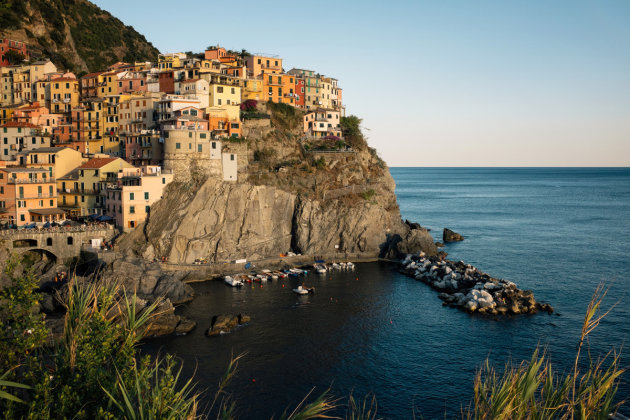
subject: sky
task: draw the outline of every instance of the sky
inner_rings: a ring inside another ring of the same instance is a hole
[[[367,141],[392,166],[630,166],[630,0],[534,0],[456,1],[390,0],[386,1],[322,0],[317,2],[241,0],[237,1],[188,0],[182,3],[158,0],[91,0],[143,34],[162,52],[202,51],[209,45],[219,44],[229,49],[280,55],[286,71],[294,67],[311,69],[339,79],[347,112],[362,118]]]

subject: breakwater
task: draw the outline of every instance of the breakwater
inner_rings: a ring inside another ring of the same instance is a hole
[[[515,283],[507,280],[494,278],[473,266],[462,261],[456,262],[441,259],[437,257],[428,257],[421,251],[418,255],[408,255],[401,262],[403,273],[425,283],[434,289],[441,292],[438,296],[446,305],[468,311],[488,315],[505,315],[532,314],[542,311],[552,314],[554,309],[549,304],[536,301],[532,291],[518,289]]]

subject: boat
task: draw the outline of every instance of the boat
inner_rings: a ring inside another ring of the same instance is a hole
[[[225,276],[224,278],[224,282],[229,285],[233,287],[238,287],[243,285],[243,281],[237,278],[234,278],[230,276]]]
[[[292,289],[294,293],[301,295],[312,294],[314,293],[314,288],[309,288],[301,285],[294,289]]]
[[[278,275],[270,270],[266,269],[262,269],[261,272],[262,273],[268,277],[270,279],[276,280],[278,279]]]
[[[339,264],[335,263],[333,263],[332,266],[333,269],[337,269],[337,270],[341,269],[341,266]]]
[[[273,271],[272,273],[278,277],[279,278],[286,278],[287,276],[287,274],[279,271]]]
[[[355,266],[353,262],[349,262],[346,264],[346,268],[352,270],[356,269],[355,268]]]
[[[320,274],[325,274],[327,273],[327,269],[325,265],[323,264],[315,264],[314,267],[315,271]]]

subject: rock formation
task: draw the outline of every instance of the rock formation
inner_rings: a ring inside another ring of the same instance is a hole
[[[197,259],[205,259],[211,262],[224,262],[244,258],[251,260],[276,256],[290,251],[305,255],[356,254],[393,257],[420,250],[435,256],[437,250],[428,231],[416,224],[402,222],[394,191],[395,184],[385,164],[363,140],[355,141],[355,149],[325,153],[310,153],[299,139],[301,114],[289,122],[276,119],[272,111],[271,126],[284,126],[268,132],[261,138],[248,138],[248,172],[239,173],[239,182],[225,182],[212,177],[189,183],[173,183],[168,187],[162,200],[152,207],[150,217],[146,224],[119,241],[120,248],[148,260],[166,257],[169,263],[190,264]],[[243,129],[250,133],[266,132],[249,129],[246,122]]]
[[[222,314],[213,317],[211,325],[206,331],[206,336],[212,336],[231,332],[235,328],[240,325],[250,322],[251,318],[247,315],[241,314],[236,315],[226,314]]]
[[[457,233],[447,228],[444,228],[443,233],[443,241],[446,243],[450,242],[463,241],[464,237]]]

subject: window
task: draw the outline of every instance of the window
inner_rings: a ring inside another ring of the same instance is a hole
[[[165,184],[165,179],[166,178],[162,177],[162,184]]]
[[[144,198],[145,200],[149,200],[149,192],[145,192],[144,194]]]
[[[217,100],[218,105],[221,105],[222,104],[222,100],[220,99]]]
[[[131,214],[135,214],[135,206],[130,206],[129,209],[129,213]]]
[[[193,149],[192,148],[192,143],[189,143],[189,150]]]
[[[200,133],[200,138],[202,139],[206,139],[206,133]]]
[[[235,160],[235,155],[233,154],[230,155],[230,160],[233,161]]]
[[[212,142],[212,149],[216,149],[216,142]]]
[[[200,143],[198,146],[198,152],[201,153],[202,151],[202,146]]]
[[[128,195],[130,196],[130,200],[134,200],[134,193],[132,192]]]
[[[235,89],[233,86],[231,89],[231,93],[234,94],[235,94]]]
[[[176,149],[180,149],[181,148],[181,144],[180,143],[176,143]]]
[[[73,245],[73,238],[72,236],[68,236],[67,239],[67,244],[69,245]]]
[[[53,244],[53,239],[49,237],[49,238],[46,239],[46,245],[48,246],[52,246]]]
[[[223,88],[222,86],[218,86],[217,89],[217,93],[223,93]]]
[[[148,213],[150,212],[150,206],[145,206],[145,212]]]

